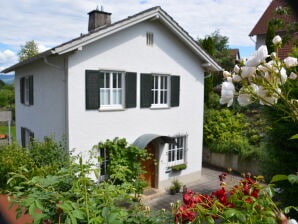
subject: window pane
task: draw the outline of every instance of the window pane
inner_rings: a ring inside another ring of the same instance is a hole
[[[113,100],[112,104],[121,104],[122,100],[122,89],[113,89]]]
[[[110,103],[110,89],[108,88],[100,88],[100,99],[101,105],[109,105]]]
[[[109,88],[110,86],[110,77],[109,73],[105,73],[104,78],[105,79],[104,82],[104,88]]]

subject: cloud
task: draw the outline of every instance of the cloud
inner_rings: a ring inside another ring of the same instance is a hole
[[[271,1],[271,0],[186,0],[127,0],[123,1],[115,0],[103,0],[99,1],[89,0],[53,0],[49,1],[31,0],[15,0],[13,1],[0,1],[0,7],[2,10],[0,16],[0,24],[1,30],[6,32],[0,32],[0,44],[8,45],[13,49],[18,49],[27,41],[34,40],[42,45],[44,50],[72,39],[87,31],[88,17],[87,13],[96,8],[98,3],[102,4],[105,11],[112,12],[112,22],[118,21],[148,8],[159,5],[191,35],[195,38],[202,38],[218,29],[221,34],[229,37],[229,41],[230,45],[245,46],[253,46],[254,44],[248,36],[249,33]],[[101,9],[101,4],[97,6]]]
[[[8,49],[7,50],[1,51],[0,52],[0,67],[4,68],[6,65],[10,65],[16,63],[18,59],[17,55],[12,51]]]

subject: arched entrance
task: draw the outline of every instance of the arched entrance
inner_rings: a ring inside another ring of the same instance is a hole
[[[158,165],[159,157],[159,152],[160,146],[161,144],[170,143],[175,143],[175,142],[174,138],[166,136],[164,136],[153,134],[144,134],[136,139],[133,145],[146,150],[152,155],[151,159],[148,160],[143,162],[142,165],[145,169],[146,173],[142,175],[142,176],[147,183],[149,187],[153,188],[157,188],[158,186],[158,173],[159,163]]]
[[[156,186],[156,175],[158,168],[155,164],[156,152],[155,148],[153,143],[149,143],[146,148],[147,152],[152,155],[151,159],[147,160],[142,162],[142,166],[145,170],[146,174],[145,172],[142,176],[142,178],[147,182],[147,186],[153,188],[157,187]]]

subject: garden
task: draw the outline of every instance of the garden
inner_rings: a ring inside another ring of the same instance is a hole
[[[0,161],[0,192],[8,197],[12,204],[17,205],[17,218],[28,213],[35,224],[68,223],[125,223],[177,223],[297,223],[297,191],[298,177],[297,173],[298,103],[297,52],[283,60],[278,59],[274,51],[269,56],[267,49],[264,45],[250,58],[235,66],[232,72],[224,72],[224,81],[221,86],[221,96],[211,93],[205,109],[204,144],[211,150],[218,152],[239,154],[243,159],[252,157],[258,159],[262,165],[259,174],[244,173],[242,179],[236,182],[230,179],[228,173],[219,174],[220,184],[219,189],[208,195],[188,190],[183,195],[183,203],[171,204],[172,210],[153,211],[142,203],[140,197],[146,184],[141,178],[144,170],[140,162],[149,159],[151,155],[145,151],[127,143],[125,139],[118,138],[101,142],[92,149],[88,160],[83,160],[81,156],[68,152],[64,142],[57,142],[47,137],[44,142],[36,142],[33,138],[28,148],[23,148],[16,144],[1,146]],[[273,40],[276,52],[281,44],[281,38],[277,35]],[[100,157],[101,152],[108,152],[104,157]],[[233,102],[236,98],[238,105]],[[101,166],[108,163],[108,166]]]

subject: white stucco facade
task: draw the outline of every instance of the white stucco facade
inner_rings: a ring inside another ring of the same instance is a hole
[[[89,149],[100,141],[117,137],[125,137],[131,144],[142,134],[152,133],[160,135],[173,136],[180,134],[188,134],[188,148],[187,155],[188,169],[183,171],[186,175],[201,170],[203,107],[204,72],[201,67],[201,63],[193,53],[185,48],[172,34],[157,22],[146,22],[122,31],[87,46],[69,57],[68,80],[68,93],[69,147],[81,152]],[[96,70],[106,69],[120,71],[137,72],[137,107],[118,111],[86,111],[85,106],[85,69]],[[160,109],[140,108],[140,73],[152,73],[176,75],[180,75],[180,106],[166,109]],[[168,179],[169,174],[165,173],[167,161],[167,145],[164,146],[160,153],[159,181]],[[146,46],[146,35],[148,31],[154,33],[154,46]]]
[[[30,66],[26,66],[20,69],[16,70],[15,81],[15,92],[16,126],[16,135],[18,142],[21,142],[21,127],[28,128],[34,132],[34,138],[39,141],[43,141],[45,136],[50,136],[58,140],[60,140],[66,133],[66,95],[65,86],[66,86],[64,70],[64,61],[62,57],[56,57],[51,61],[61,68],[60,69],[54,68],[46,64],[41,59]],[[34,82],[33,90],[34,96],[34,104],[30,106],[25,105],[20,102],[20,78],[27,76],[34,76]]]
[[[162,136],[174,137],[182,135],[187,137],[184,162],[187,164],[187,168],[178,173],[169,172],[168,154],[169,144],[157,139],[154,143],[157,164],[155,170],[156,178],[154,187],[164,188],[168,186],[173,178],[179,178],[186,184],[200,178],[202,162],[203,111],[204,91],[204,72],[207,65],[213,64],[216,69],[220,68],[210,57],[197,46],[191,38],[159,8],[156,8],[152,16],[149,11],[126,20],[122,24],[125,28],[119,28],[121,24],[116,24],[116,28],[107,27],[107,34],[103,30],[102,37],[98,38],[96,32],[86,37],[63,44],[41,56],[31,63],[16,67],[16,79],[15,83],[16,97],[16,108],[17,140],[21,141],[21,127],[27,128],[34,133],[34,138],[40,141],[46,136],[54,136],[58,141],[65,136],[69,150],[74,150],[76,154],[87,155],[89,150],[100,142],[117,137],[126,139],[131,144],[142,135],[151,134]],[[86,70],[100,71],[105,70],[119,71],[136,73],[136,107],[113,110],[86,109]],[[141,73],[160,74],[180,77],[179,106],[163,108],[141,108]],[[33,76],[34,84],[33,88],[34,96],[34,104],[30,106],[20,103],[20,79],[25,76]],[[148,45],[148,33],[153,34],[153,43]],[[155,14],[166,17],[162,21]]]

